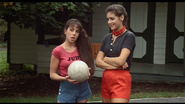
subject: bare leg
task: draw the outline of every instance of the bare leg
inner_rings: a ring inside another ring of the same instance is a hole
[[[87,98],[86,100],[78,101],[75,102],[77,103],[87,103]]]
[[[84,101],[78,101],[75,103],[87,103],[87,100],[82,100]],[[60,103],[58,100],[57,103]]]
[[[113,98],[115,99],[111,99],[111,103],[128,103],[130,101],[128,99],[118,98]]]
[[[102,102],[105,103],[111,103],[111,99],[102,98]]]

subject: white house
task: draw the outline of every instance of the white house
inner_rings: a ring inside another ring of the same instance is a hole
[[[184,25],[185,15],[185,2],[116,2],[123,5],[126,9],[128,13],[129,19],[129,29],[135,33],[136,37],[136,46],[134,54],[133,62],[142,63],[155,64],[159,64],[163,65],[166,64],[177,63],[185,66],[184,58],[185,56],[183,50],[185,46],[185,41],[184,43],[185,37],[184,31],[185,29]],[[35,32],[35,30],[29,29],[21,29],[14,24],[11,24],[11,26],[8,44],[8,63],[10,64],[10,68],[14,69],[15,68],[21,68],[21,64],[31,64],[36,66],[37,73],[49,73],[49,68],[50,62],[51,52],[56,45],[52,45],[46,41],[42,45],[42,43],[38,44],[38,36]],[[94,12],[92,16],[92,36],[89,37],[92,44],[96,43],[101,44],[103,38],[106,34],[110,32],[109,26],[108,26],[105,12],[105,8],[112,4],[110,2],[101,2],[100,7],[96,7]],[[101,68],[96,68],[95,76],[101,76],[101,73],[105,70],[99,69]],[[45,34],[45,40],[50,39],[61,37],[59,36],[49,35]],[[185,72],[184,68],[181,69]],[[185,74],[182,75],[185,76]]]

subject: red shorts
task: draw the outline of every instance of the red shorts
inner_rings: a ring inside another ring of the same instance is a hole
[[[102,83],[101,88],[102,86],[102,97],[105,98],[109,99],[118,98],[128,99],[129,101],[131,93],[132,77],[130,73],[131,72],[127,70],[123,70],[117,69],[115,70],[105,70],[103,74]]]

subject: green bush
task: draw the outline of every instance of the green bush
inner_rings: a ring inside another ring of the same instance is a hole
[[[10,71],[9,68],[9,64],[7,62],[7,51],[0,51],[0,74],[3,75],[12,73],[14,71]]]
[[[7,22],[3,19],[1,18],[4,16],[1,16],[0,21],[0,43],[1,43],[5,42],[3,41],[5,34],[7,31]]]
[[[0,42],[0,48],[6,48],[7,46],[7,42],[1,41]]]

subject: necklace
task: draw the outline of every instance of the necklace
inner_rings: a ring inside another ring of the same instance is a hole
[[[120,35],[124,32],[126,31],[126,27],[124,25],[123,28],[120,30],[115,32],[115,30],[112,31],[112,32],[115,36],[119,36]]]

